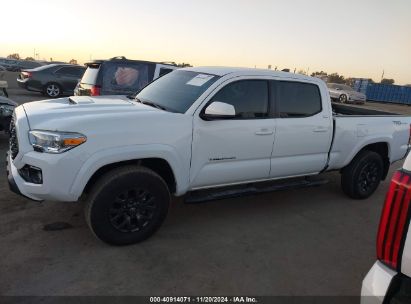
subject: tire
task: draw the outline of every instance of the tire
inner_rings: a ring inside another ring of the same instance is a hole
[[[110,171],[100,178],[93,188],[87,200],[85,208],[86,220],[91,230],[97,238],[111,245],[127,245],[140,242],[148,238],[155,233],[162,224],[167,215],[170,202],[170,193],[167,185],[161,177],[156,173],[148,168],[135,166],[127,166]]]
[[[341,94],[339,97],[339,101],[342,103],[347,103],[348,99],[346,94]]]
[[[56,83],[48,83],[44,88],[43,92],[44,92],[45,95],[51,98],[56,98],[61,96],[62,94],[62,89],[60,85]]]
[[[384,166],[382,158],[378,153],[366,150],[361,152],[353,159],[349,165],[342,170],[341,183],[342,189],[347,196],[356,199],[365,199],[369,197],[374,193],[382,179],[384,170]]]

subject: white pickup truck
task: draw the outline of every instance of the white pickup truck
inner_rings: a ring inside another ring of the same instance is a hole
[[[237,185],[247,185],[265,181],[315,175],[325,171],[340,170],[342,190],[352,198],[361,199],[370,196],[386,176],[391,163],[405,157],[408,151],[411,118],[380,112],[372,112],[346,105],[332,105],[326,84],[319,79],[289,73],[255,69],[212,67],[178,69],[156,80],[141,90],[133,100],[122,97],[91,97],[81,96],[27,103],[16,108],[11,125],[10,149],[7,161],[10,189],[34,200],[76,201],[84,197],[87,202],[86,215],[90,228],[99,239],[112,244],[129,244],[144,240],[158,229],[166,216],[171,195],[180,196],[197,190]]]

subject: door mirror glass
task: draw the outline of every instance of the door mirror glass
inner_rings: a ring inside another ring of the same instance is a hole
[[[234,106],[223,102],[215,101],[214,101],[205,109],[204,116],[207,118],[213,119],[218,118],[230,118],[235,117],[235,110]]]

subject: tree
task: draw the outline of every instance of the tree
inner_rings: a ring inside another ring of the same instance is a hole
[[[77,64],[77,60],[75,59],[71,59],[69,62],[69,64],[73,64],[76,65]]]
[[[192,67],[192,65],[188,63],[181,63],[177,64],[177,66],[182,68],[187,67]]]
[[[345,83],[345,79],[344,76],[340,75],[337,73],[333,73],[328,75],[328,82],[333,83],[338,83],[343,84]]]
[[[20,60],[20,55],[18,53],[14,53],[9,55],[8,54],[7,58],[10,59]]]
[[[381,84],[386,84],[391,85],[395,83],[394,79],[387,79],[385,78],[381,80]]]
[[[34,58],[29,56],[30,57],[26,57],[25,60],[30,61],[35,61],[35,59]]]
[[[312,75],[310,76],[315,77],[321,77],[329,75],[326,73],[328,72],[321,71],[317,71],[310,74]]]

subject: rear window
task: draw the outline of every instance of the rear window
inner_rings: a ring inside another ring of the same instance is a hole
[[[89,65],[82,77],[81,82],[82,83],[93,85],[95,85],[97,81],[98,72],[99,72],[100,65]]]
[[[104,91],[104,94],[115,94],[129,92],[136,92],[149,83],[149,66],[147,63],[121,62],[106,62],[100,66],[101,75],[101,81],[102,91]]]

